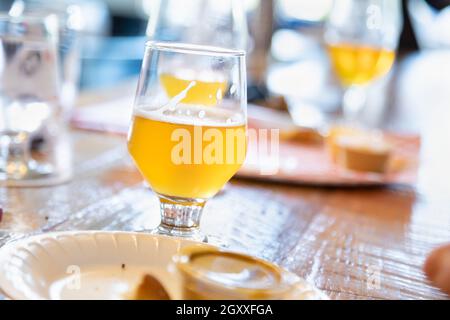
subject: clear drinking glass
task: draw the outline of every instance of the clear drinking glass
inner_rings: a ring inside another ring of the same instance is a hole
[[[27,16],[36,15],[40,16],[54,14],[58,16],[59,24],[59,31],[58,54],[60,66],[59,70],[61,74],[61,105],[64,110],[64,118],[68,119],[75,104],[79,88],[79,82],[81,66],[81,45],[80,32],[83,26],[84,20],[81,7],[79,5],[80,1],[74,0],[55,1],[37,0],[14,0],[10,10],[9,14],[16,17],[23,15]]]
[[[49,165],[36,162],[30,156],[30,135],[39,130],[58,113],[59,100],[58,61],[57,54],[58,32],[58,19],[55,15],[26,17],[27,16],[13,17],[6,15],[0,15],[0,180],[32,179],[50,174],[53,170]]]
[[[343,115],[345,121],[353,122],[357,120],[360,113],[366,102],[366,91],[369,84],[388,73],[394,63],[399,37],[402,27],[401,0],[339,0],[334,3],[327,22],[325,32],[325,40],[333,68],[341,83],[345,88],[343,100]]]
[[[151,41],[147,43],[135,101],[133,117],[128,137],[128,149],[137,167],[159,198],[161,213],[161,224],[155,232],[168,235],[186,237],[201,240],[206,239],[199,231],[200,218],[206,201],[216,194],[241,166],[245,158],[247,141],[246,136],[246,79],[245,52],[212,47]]]

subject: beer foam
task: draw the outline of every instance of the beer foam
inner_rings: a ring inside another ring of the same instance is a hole
[[[133,115],[156,121],[187,125],[221,127],[231,127],[245,125],[246,123],[246,118],[243,111],[238,111],[222,108],[219,106],[202,106],[183,104],[179,104],[173,109],[165,109],[162,113],[160,109],[147,106],[139,106],[135,108]]]
[[[203,70],[198,70],[183,68],[179,68],[178,66],[174,66],[171,68],[177,70],[166,73],[163,73],[163,75],[171,76],[181,80],[190,81],[201,81],[209,83],[214,82],[225,82],[227,78],[226,78],[225,74],[223,74],[217,71],[207,70],[201,69]]]

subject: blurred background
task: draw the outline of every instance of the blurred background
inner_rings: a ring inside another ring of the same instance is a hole
[[[242,183],[217,202],[217,212],[226,206],[231,215],[215,215],[220,219],[233,218],[239,225],[228,224],[236,233],[271,255],[286,246],[287,265],[298,265],[302,274],[311,268],[310,276],[323,279],[332,292],[348,293],[349,297],[364,297],[367,292],[353,296],[353,280],[366,274],[366,262],[387,259],[388,275],[398,283],[376,297],[425,297],[428,289],[418,265],[431,246],[448,239],[449,178],[450,143],[450,0],[0,0],[0,181],[9,180],[7,186],[28,188],[0,189],[0,210],[5,209],[2,230],[34,230],[39,225],[51,225],[57,229],[95,227],[114,229],[147,217],[136,213],[152,210],[144,190],[136,189],[136,183],[141,179],[132,166],[124,166],[125,142],[146,41],[150,39],[203,44],[247,50],[248,119],[256,123],[263,118],[261,127],[282,129],[280,175],[267,180],[311,186],[334,186],[330,188],[300,188],[296,191],[288,187]],[[341,118],[345,118],[345,100],[360,103],[359,119],[367,133],[342,132],[345,158],[338,171],[335,153]],[[73,128],[122,134],[121,139],[86,133],[61,134],[52,125],[57,123],[64,127],[69,121]],[[59,24],[20,20],[28,14],[50,13],[58,15]],[[359,164],[381,163],[380,170],[353,168],[347,164],[348,153],[354,150]],[[379,148],[379,132],[398,135],[395,148]],[[58,185],[73,178],[75,183],[55,189],[36,189],[28,187]],[[381,175],[392,152],[399,156],[385,175]],[[396,185],[392,190],[363,189],[378,184]],[[252,167],[240,177],[262,179]],[[351,254],[367,247],[367,261]],[[34,38],[41,32],[40,46],[31,46],[28,37]],[[252,233],[245,229],[255,223],[263,232]],[[338,279],[336,283],[320,275],[329,273]],[[271,158],[261,158],[262,167],[273,162]],[[72,138],[74,143],[75,170],[72,169]],[[329,265],[318,267],[322,254]],[[223,220],[210,220],[223,230]],[[341,262],[341,273],[336,271],[335,261]],[[397,186],[414,186],[413,192]],[[291,247],[292,241],[298,241],[299,248]],[[300,264],[303,260],[315,262],[309,265]],[[351,282],[348,270],[355,270]],[[363,86],[365,97],[358,96]],[[55,160],[47,156],[51,149]],[[337,256],[326,256],[334,250]],[[348,142],[357,142],[354,149]]]
[[[317,126],[327,118],[338,112],[342,98],[343,90],[331,69],[329,59],[324,46],[324,26],[333,4],[333,0],[239,0],[239,7],[244,13],[244,17],[233,14],[234,23],[238,26],[241,36],[234,45],[248,50],[248,101],[266,101],[271,97],[283,97],[282,101],[275,99],[272,106],[279,107],[287,104],[294,120],[303,126]],[[200,17],[196,11],[199,1],[159,0],[11,0],[0,0],[0,9],[15,14],[42,8],[63,13],[68,27],[77,31],[80,62],[79,68],[71,71],[81,90],[94,90],[110,87],[137,77],[143,54],[144,43],[148,38],[186,42],[186,36],[182,34],[190,23],[185,17]],[[402,16],[403,22],[394,71],[406,57],[412,61],[415,52],[444,51],[450,49],[450,0],[404,0],[402,4]],[[369,99],[364,114],[367,123],[373,125],[386,124],[386,111],[395,100],[392,96],[390,83],[395,72],[391,72],[371,84],[368,95],[377,99]],[[238,3],[232,0],[214,0],[215,8]],[[219,32],[220,28],[214,30],[214,39],[226,39]],[[432,63],[448,65],[448,58],[444,61],[434,58]],[[196,23],[198,29],[208,25],[208,20],[203,24]],[[206,16],[218,20],[216,16],[208,11]],[[171,25],[171,29],[164,29],[164,23]],[[153,16],[158,16],[158,22],[152,21]]]

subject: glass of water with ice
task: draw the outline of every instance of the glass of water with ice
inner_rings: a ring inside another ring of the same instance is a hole
[[[33,179],[42,177],[52,173],[52,167],[33,160],[30,154],[30,137],[35,133],[40,131],[54,119],[59,111],[60,97],[60,87],[57,50],[58,40],[58,19],[55,15],[14,17],[7,15],[0,15],[0,180],[10,180]]]

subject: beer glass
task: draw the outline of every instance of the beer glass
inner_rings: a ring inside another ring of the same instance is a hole
[[[345,90],[343,101],[343,110],[344,120],[351,122],[356,121],[366,101],[366,90],[368,85],[377,79],[388,73],[394,63],[396,50],[400,33],[402,28],[401,5],[400,0],[335,0],[325,29],[325,40],[332,65],[337,76]]]
[[[246,81],[245,52],[206,46],[148,41],[146,48],[136,95],[133,116],[128,137],[128,149],[138,169],[160,199],[161,223],[155,232],[163,234],[201,240],[206,239],[199,231],[200,218],[206,201],[215,195],[236,172],[244,162],[246,151]]]
[[[57,15],[59,22],[59,30],[58,55],[60,66],[59,70],[61,74],[61,106],[64,111],[64,118],[69,119],[77,98],[81,65],[81,43],[80,32],[86,19],[83,16],[82,8],[79,1],[75,0],[54,1],[38,0],[14,0],[9,13],[12,16],[16,16],[46,15],[53,14]]]
[[[0,180],[17,180],[38,178],[52,173],[51,165],[38,163],[30,157],[30,136],[40,130],[55,117],[59,109],[59,87],[57,45],[58,35],[58,19],[55,15],[29,17],[29,16],[12,17],[7,15],[0,15]]]

